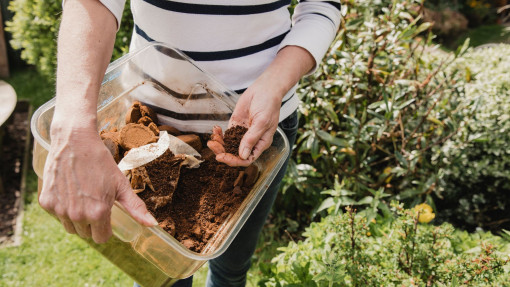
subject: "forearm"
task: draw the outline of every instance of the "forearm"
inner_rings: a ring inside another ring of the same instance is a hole
[[[259,84],[264,85],[280,102],[287,92],[307,73],[315,66],[315,61],[312,55],[306,50],[300,47],[294,46],[286,46],[278,52],[277,56],[260,77],[256,80],[255,84]]]
[[[57,58],[58,60],[56,93],[57,97],[56,108],[52,125],[52,133],[60,133],[70,129],[77,128],[92,130],[96,130],[96,120],[97,100],[100,86],[112,53],[117,25],[115,18],[112,13],[97,0],[67,0],[65,4],[64,11],[59,33]]]

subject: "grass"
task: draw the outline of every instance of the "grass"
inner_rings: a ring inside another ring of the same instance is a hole
[[[34,109],[34,110],[52,98],[55,94],[55,86],[53,80],[44,77],[38,74],[38,72],[33,68],[28,68],[24,69],[20,69],[11,71],[11,77],[4,80],[7,82],[13,87],[17,94],[18,99],[28,100]]]
[[[470,29],[465,33],[463,35],[459,35],[451,44],[446,45],[448,49],[454,50],[460,45],[462,45],[467,38],[470,38],[470,46],[475,47],[490,43],[505,43],[510,44],[510,27],[506,27],[501,25],[485,25],[476,28]]]
[[[77,236],[67,234],[58,222],[41,209],[37,202],[37,176],[31,169],[27,177],[27,191],[25,201],[25,210],[23,224],[22,244],[17,247],[11,247],[0,249],[0,286],[132,286],[132,280],[98,254]],[[54,93],[54,82],[41,76],[33,69],[13,70],[10,78],[6,80],[15,90],[19,99],[28,100],[35,109],[53,97]]]
[[[27,185],[23,226],[22,244],[17,247],[11,247],[0,249],[0,287],[22,286],[132,286],[133,280],[91,248],[82,240],[74,235],[67,234],[59,223],[39,207],[37,200],[37,176],[29,167],[30,171],[27,177]],[[41,76],[33,69],[11,71],[11,78],[5,80],[14,87],[19,99],[24,99],[29,101],[35,110],[54,96],[54,82]],[[258,262],[267,262],[276,251],[278,245],[272,236],[268,233],[261,238],[258,250],[254,257],[254,264],[248,275],[248,286],[256,286],[260,276]],[[204,286],[207,272],[207,264],[194,275],[194,286]]]

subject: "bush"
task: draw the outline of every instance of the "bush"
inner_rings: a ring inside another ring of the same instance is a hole
[[[461,227],[472,229],[479,227],[486,229],[498,230],[502,228],[510,229],[510,149],[508,145],[510,141],[510,70],[510,64],[507,60],[510,56],[510,45],[501,45],[493,47],[473,50],[463,57],[457,64],[460,68],[469,71],[468,78],[469,83],[465,84],[465,101],[476,103],[470,107],[463,110],[466,120],[456,136],[446,141],[442,148],[443,156],[434,159],[437,163],[442,162],[447,164],[440,173],[444,175],[438,194],[442,200],[436,201],[438,209],[442,210],[443,218],[451,220]]]
[[[12,34],[12,39],[10,43],[13,48],[22,50],[21,54],[21,58],[29,64],[36,66],[39,71],[44,75],[50,77],[54,76],[56,68],[56,42],[60,21],[60,17],[62,12],[61,1],[27,0],[12,0],[9,5],[8,9],[14,13],[12,20],[6,23],[6,30]],[[133,28],[133,23],[128,0],[124,11],[122,23],[116,39],[112,60],[116,59],[124,54],[128,51],[129,42]]]
[[[299,111],[301,115],[299,133],[294,156],[290,164],[283,191],[277,202],[277,209],[289,212],[285,217],[297,218],[305,227],[310,219],[310,210],[318,211],[371,201],[378,194],[387,194],[398,200],[406,200],[412,205],[425,201],[433,204],[432,196],[440,179],[438,172],[444,163],[432,163],[431,158],[440,151],[440,146],[457,132],[464,116],[459,110],[460,104],[464,102],[463,75],[455,68],[446,69],[467,49],[465,44],[455,55],[436,61],[425,61],[424,56],[430,48],[433,35],[427,32],[430,27],[429,23],[420,23],[419,9],[421,1],[381,1],[355,0],[343,4],[346,13],[339,34],[331,49],[315,74],[302,81],[298,93],[302,101]],[[334,186],[336,180],[341,187],[342,192],[321,192]]]
[[[396,216],[369,221],[363,216],[350,209],[345,214],[328,216],[318,223],[313,223],[305,232],[305,241],[292,242],[286,247],[280,248],[281,252],[273,260],[271,265],[260,265],[265,277],[259,282],[259,286],[510,286],[509,261],[510,243],[489,233],[479,233],[472,235],[455,231],[451,225],[445,224],[438,226],[420,223],[422,211],[418,209],[404,210],[401,205],[394,203],[391,210]]]

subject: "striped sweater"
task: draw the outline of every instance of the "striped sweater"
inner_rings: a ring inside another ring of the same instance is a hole
[[[253,83],[275,57],[278,51],[288,45],[300,46],[310,52],[317,64],[321,61],[337,32],[340,21],[340,0],[301,0],[295,9],[291,20],[288,8],[290,0],[170,0],[131,0],[131,7],[135,24],[130,49],[135,50],[143,46],[148,42],[155,41],[166,43],[178,48],[194,60],[203,69],[209,72],[233,90],[240,94]],[[286,118],[298,107],[299,101],[295,94],[296,86],[284,96],[280,114],[280,121]],[[112,13],[120,23],[125,0],[100,0]]]

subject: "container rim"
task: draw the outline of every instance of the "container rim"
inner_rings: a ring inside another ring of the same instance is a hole
[[[42,113],[47,111],[52,107],[55,105],[56,99],[55,97],[50,100],[44,104],[39,107],[33,114],[31,120],[31,124],[30,126],[32,134],[39,145],[40,144],[45,150],[49,151],[50,149],[50,143],[44,139],[42,137],[37,130],[37,122],[39,118]]]
[[[230,96],[235,97],[239,97],[239,95],[226,86],[213,75],[199,67],[196,62],[177,48],[162,42],[153,41],[146,44],[138,50],[129,53],[110,63],[107,68],[101,85],[111,80],[106,75],[122,65],[130,59],[150,48],[159,47],[170,49],[184,59],[192,64],[196,68],[202,72],[216,85],[222,88],[223,91]],[[53,98],[41,106],[33,113],[31,121],[31,130],[34,137],[41,146],[48,151],[50,150],[51,143],[41,137],[36,128],[38,119],[42,113],[47,111],[56,104],[56,97]],[[232,110],[235,108],[235,102],[231,101],[226,101],[226,98],[217,95],[213,93],[211,93],[216,99],[220,100]]]

